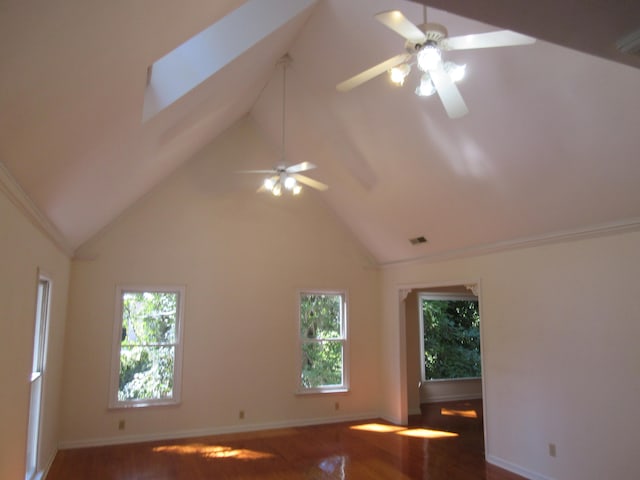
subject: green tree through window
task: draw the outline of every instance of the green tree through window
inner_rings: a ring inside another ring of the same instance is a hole
[[[437,299],[421,296],[420,300],[423,329],[424,372],[426,380],[481,377],[480,345],[480,318],[477,300]]]
[[[300,385],[301,389],[329,390],[346,387],[344,367],[344,355],[346,339],[345,296],[341,293],[319,292],[305,292],[300,294],[300,328],[301,356]]]
[[[119,299],[121,307],[120,333],[119,338],[116,404],[132,404],[169,403],[176,399],[176,361],[179,345],[180,291],[143,289],[139,291],[119,289]]]

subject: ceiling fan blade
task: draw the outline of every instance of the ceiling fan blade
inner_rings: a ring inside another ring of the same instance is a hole
[[[341,92],[346,92],[366,82],[400,64],[407,61],[411,58],[411,54],[405,53],[393,57],[350,78],[340,83],[336,87],[336,89]]]
[[[308,186],[316,189],[321,191],[325,191],[329,188],[328,185],[303,175],[296,174],[291,175],[299,182]]]
[[[454,119],[459,118],[467,114],[469,111],[457,87],[443,68],[437,68],[429,71],[433,83],[445,109],[449,117]]]
[[[306,161],[301,163],[287,167],[286,170],[287,173],[295,173],[310,170],[316,168],[316,165]]]
[[[410,42],[418,44],[422,44],[426,39],[425,33],[420,30],[416,25],[411,22],[398,10],[391,10],[376,14],[375,17],[378,21],[397,33]]]
[[[526,45],[534,43],[537,39],[508,30],[502,30],[487,33],[467,35],[448,38],[443,40],[441,45],[444,50],[459,50],[485,48]]]

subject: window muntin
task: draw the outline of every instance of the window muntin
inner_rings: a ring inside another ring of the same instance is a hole
[[[347,337],[346,293],[333,291],[304,291],[299,294],[299,331],[298,329],[300,359],[298,381],[298,391],[303,393],[348,391],[347,367],[346,363],[348,346]]]
[[[181,329],[184,295],[184,287],[118,287],[117,292],[116,324],[114,334],[114,347],[110,402],[110,407],[148,406],[152,405],[175,404],[180,400]]]
[[[481,377],[480,334],[480,322],[479,305],[477,297],[473,295],[454,295],[428,294],[419,294],[421,354],[422,364],[421,369],[423,381],[438,380],[450,380]]]

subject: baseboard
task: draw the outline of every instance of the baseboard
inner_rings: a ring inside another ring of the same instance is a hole
[[[354,415],[349,415],[291,420],[277,422],[257,423],[241,425],[233,425],[198,429],[123,436],[77,440],[62,441],[58,444],[60,450],[79,448],[93,447],[168,440],[226,434],[268,430],[273,429],[298,427],[365,420],[380,418],[379,412]]]
[[[544,475],[531,471],[512,463],[495,456],[490,455],[486,455],[486,461],[489,463],[499,467],[503,469],[524,477],[530,480],[555,480],[551,477],[548,477]]]
[[[46,479],[49,471],[54,461],[57,454],[57,450],[55,450],[50,456],[42,472],[42,476],[39,478],[43,479]]]
[[[459,394],[454,395],[448,395],[430,396],[427,398],[421,398],[421,403],[434,403],[452,401],[477,400],[482,399],[482,394],[477,395]]]
[[[39,480],[46,479],[46,478],[55,458],[57,453],[56,449],[49,457],[46,464],[43,469],[33,474],[30,480]]]

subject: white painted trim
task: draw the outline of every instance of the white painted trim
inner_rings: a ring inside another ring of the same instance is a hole
[[[36,473],[32,480],[37,480],[46,479],[50,469],[53,463],[58,452],[58,450],[55,450],[50,456],[46,464],[43,469],[39,472]]]
[[[199,437],[219,435],[234,433],[254,432],[266,430],[348,422],[354,422],[381,418],[378,412],[372,412],[356,415],[349,415],[304,419],[237,425],[231,425],[198,429],[135,435],[89,439],[76,441],[61,441],[59,445],[60,450],[79,448],[126,444]]]
[[[475,400],[482,399],[482,395],[455,394],[451,394],[453,395],[449,395],[433,396],[428,398],[428,400],[425,400],[421,403],[435,403],[453,401]]]
[[[116,289],[112,344],[110,382],[108,402],[108,409],[124,409],[169,406],[181,404],[183,341],[184,317],[186,298],[186,285],[139,285],[117,284]],[[129,401],[125,402],[117,401],[120,370],[120,356],[123,315],[123,302],[122,297],[125,292],[170,292],[179,294],[176,315],[176,323],[174,363],[173,395],[171,399],[163,400],[151,400],[144,402]]]
[[[479,245],[428,255],[406,259],[379,263],[379,267],[385,269],[400,266],[434,263],[442,261],[489,254],[512,250],[592,238],[603,236],[632,232],[640,230],[640,217],[630,219],[568,230],[562,230],[550,233]]]
[[[350,304],[349,306],[348,289],[297,289],[296,317],[296,336],[297,340],[296,363],[298,366],[296,370],[296,380],[294,393],[297,395],[336,394],[344,394],[350,392],[350,342],[349,333],[350,329],[349,312]],[[302,348],[303,342],[300,331],[301,327],[301,298],[303,294],[320,295],[334,295],[342,297],[342,324],[343,336],[339,339],[330,339],[333,341],[338,341],[342,342],[343,350],[343,363],[342,367],[343,381],[341,385],[312,388],[305,388],[300,385],[300,381],[302,373]]]
[[[67,240],[62,234],[36,205],[21,187],[3,163],[0,160],[0,189],[7,197],[30,222],[42,233],[63,253],[70,258],[72,257],[74,250]]]
[[[485,460],[489,463],[524,477],[530,480],[554,480],[553,478],[531,471],[512,463],[495,456],[487,455]]]

